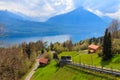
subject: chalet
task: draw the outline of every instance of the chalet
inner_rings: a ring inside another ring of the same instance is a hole
[[[99,51],[100,47],[96,45],[92,44],[88,46],[88,53],[95,53],[98,49]]]
[[[42,58],[39,59],[39,64],[42,66],[44,66],[48,64],[48,59]]]

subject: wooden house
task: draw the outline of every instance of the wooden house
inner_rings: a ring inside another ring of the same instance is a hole
[[[42,58],[39,59],[39,64],[42,66],[44,66],[48,64],[48,59]]]
[[[97,45],[92,44],[88,46],[88,53],[94,53],[101,48]]]

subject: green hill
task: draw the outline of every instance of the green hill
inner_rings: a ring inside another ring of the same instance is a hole
[[[102,61],[102,58],[98,56],[98,54],[97,53],[91,54],[85,54],[88,52],[84,51],[79,51],[81,52],[64,52],[59,55],[59,56],[66,55],[71,55],[72,57],[73,62],[75,62],[80,63],[81,61],[81,63],[95,66],[101,67],[102,66],[106,68],[110,68],[120,70],[120,66],[119,68],[120,64],[119,65],[120,61],[120,55],[119,54],[114,56],[111,60],[106,61]]]
[[[69,65],[67,65],[63,67],[59,67],[57,66],[57,62],[53,60],[45,67],[41,67],[37,69],[35,73],[32,77],[31,80],[92,80],[90,79],[95,80],[120,80],[117,77],[111,76],[110,75],[102,74],[95,72],[90,72],[90,71],[79,68]],[[70,55],[72,56],[72,60],[75,62],[79,62],[80,60],[80,56],[81,58],[81,62],[87,64],[91,65],[91,56],[92,56],[94,63],[93,61],[93,65],[100,66],[101,66],[101,64],[105,66],[106,67],[111,67],[111,66],[117,69],[120,69],[119,67],[120,65],[118,62],[120,61],[120,55],[114,57],[111,61],[101,62],[101,58],[96,55],[98,54],[81,54],[84,53],[83,51],[81,52],[64,52],[59,55],[59,57],[63,55]]]

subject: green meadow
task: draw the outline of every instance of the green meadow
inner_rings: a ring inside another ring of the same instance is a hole
[[[58,67],[57,64],[57,62],[53,60],[46,66],[44,67],[39,67],[34,74],[31,79],[32,80],[92,80],[90,79],[95,80],[119,80],[119,78],[114,76],[103,74],[95,72],[93,72],[86,70],[76,67],[70,65],[66,65],[62,67]],[[97,66],[99,67],[104,66],[106,68],[115,69],[120,70],[119,66],[120,66],[119,62],[120,60],[120,55],[118,55],[114,56],[111,60],[103,62],[100,57],[98,57],[97,53],[92,54],[88,54],[84,53],[87,51],[81,51],[79,52],[62,52],[59,56],[59,58],[64,55],[68,55],[72,56],[72,58],[73,62],[86,64],[91,65]]]

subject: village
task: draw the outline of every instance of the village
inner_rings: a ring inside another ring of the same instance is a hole
[[[53,59],[57,59],[55,60],[59,62],[57,63],[63,63],[61,62],[65,63],[63,62],[70,63],[72,62],[71,58],[72,60],[71,56],[67,55],[65,56],[61,56],[61,59],[58,58],[58,54],[54,51],[52,51],[53,53]],[[45,55],[48,55],[46,53],[42,53],[42,57],[40,56],[39,60],[39,64],[40,66],[44,66],[48,64],[49,63],[49,59],[45,58]],[[88,54],[93,54],[99,50],[100,50],[100,47],[96,45],[92,44],[88,46]]]

